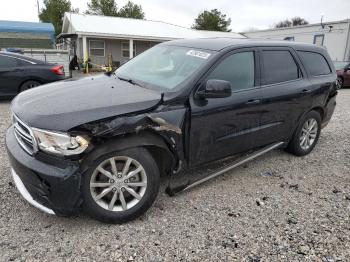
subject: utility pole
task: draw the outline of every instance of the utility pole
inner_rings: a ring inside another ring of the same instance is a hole
[[[39,0],[37,0],[37,8],[39,23],[40,21],[40,11]]]

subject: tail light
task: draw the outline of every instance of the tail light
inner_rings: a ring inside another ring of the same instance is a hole
[[[50,71],[57,75],[64,75],[64,69],[63,65],[57,65],[50,69]]]

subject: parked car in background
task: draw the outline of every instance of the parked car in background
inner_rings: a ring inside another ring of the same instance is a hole
[[[22,54],[23,55],[24,54],[22,49],[18,48],[5,48],[4,51],[12,53]]]
[[[14,96],[20,92],[40,85],[65,79],[65,77],[63,65],[57,65],[49,63],[18,54],[13,53],[9,52],[0,52],[0,97],[10,97]]]
[[[321,47],[287,41],[262,41],[247,39],[215,38],[172,41],[160,44],[144,52],[120,67],[115,72],[76,80],[64,81],[28,91],[17,96],[12,103],[13,124],[7,131],[6,142],[14,180],[19,191],[33,205],[50,214],[69,215],[83,210],[91,216],[105,222],[121,223],[138,217],[150,207],[156,198],[160,184],[160,175],[167,179],[167,191],[170,195],[190,188],[277,148],[284,148],[296,156],[308,155],[317,143],[321,130],[330,121],[336,105],[337,85],[335,69],[326,50]],[[199,172],[204,166],[229,156],[235,156],[236,162],[224,167],[222,162],[215,162],[220,168],[213,173]]]
[[[339,62],[337,61],[333,63],[336,69],[338,83],[340,88],[348,86],[350,86],[350,61],[344,62]]]

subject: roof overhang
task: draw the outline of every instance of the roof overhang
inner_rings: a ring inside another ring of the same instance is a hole
[[[126,18],[79,14],[69,13],[65,13],[63,21],[62,32],[68,34],[74,33],[78,35],[78,37],[90,37],[114,39],[131,39],[149,41],[165,41],[181,39],[185,39],[215,37],[229,37],[242,38],[242,35],[235,33],[216,32],[196,30],[175,25],[160,21],[146,20]]]
[[[79,37],[78,36],[77,34],[70,34],[62,33],[58,35],[57,38],[58,39],[63,39],[72,38],[70,39],[75,38]]]
[[[130,35],[114,34],[110,34],[91,32],[78,32],[77,30],[76,34],[78,37],[82,37],[84,36],[92,38],[96,38],[115,39],[128,39],[148,41],[167,41],[176,40],[180,38],[167,38],[150,36]]]

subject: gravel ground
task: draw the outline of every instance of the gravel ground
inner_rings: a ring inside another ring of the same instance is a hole
[[[84,216],[65,218],[47,215],[32,207],[22,199],[13,184],[10,175],[10,169],[5,150],[3,135],[0,139],[0,261],[24,260],[51,261],[110,261],[236,261],[300,261],[350,261],[350,88],[339,91],[337,108],[331,122],[322,132],[319,143],[313,152],[306,157],[298,158],[279,150],[270,153],[250,163],[194,189],[171,198],[161,192],[153,207],[138,220],[122,225],[105,225]],[[9,124],[9,102],[0,102],[0,132],[4,134]],[[263,174],[271,171],[271,175]]]

